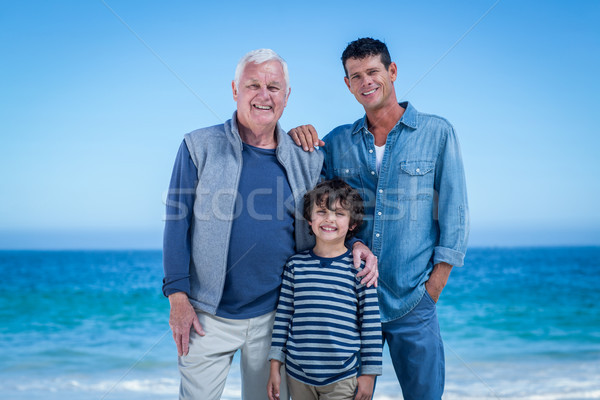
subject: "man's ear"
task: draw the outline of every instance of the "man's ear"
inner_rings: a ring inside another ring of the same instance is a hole
[[[397,66],[395,62],[391,62],[390,66],[388,68],[388,73],[390,74],[390,78],[393,83],[397,78]]]
[[[344,76],[344,81],[349,90],[351,89],[350,87],[350,83],[348,77],[346,76]]]
[[[236,87],[235,82],[236,81],[232,80],[232,90],[234,102],[235,100],[237,103],[237,91]]]

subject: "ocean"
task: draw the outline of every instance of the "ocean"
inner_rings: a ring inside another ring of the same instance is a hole
[[[169,306],[161,292],[162,268],[161,251],[0,251],[0,398],[7,400],[118,399],[177,399],[178,377],[176,351],[168,324]],[[570,248],[474,248],[469,250],[464,268],[455,268],[437,306],[446,354],[446,388],[444,399],[600,399],[600,247]],[[378,379],[375,400],[403,399],[389,357],[384,351],[384,375]],[[239,364],[235,358],[223,399],[240,399]]]

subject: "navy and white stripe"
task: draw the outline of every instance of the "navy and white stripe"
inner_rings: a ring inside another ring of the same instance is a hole
[[[324,386],[355,375],[361,363],[361,374],[380,375],[382,371],[382,341],[380,317],[376,289],[363,286],[355,275],[359,270],[354,268],[350,251],[336,258],[320,258],[309,250],[290,257],[285,267],[282,286],[273,330],[272,345],[269,357],[286,363],[287,373],[295,379],[312,386]]]

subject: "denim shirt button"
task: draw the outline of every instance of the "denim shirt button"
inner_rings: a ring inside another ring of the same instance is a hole
[[[377,232],[375,236],[377,237],[380,237],[380,234],[378,233]]]
[[[369,149],[369,153],[373,153],[373,150],[371,149]]]
[[[349,173],[349,169],[346,169],[345,172],[348,173]]]
[[[378,212],[378,215],[381,216],[382,214],[382,212]]]
[[[375,171],[371,171],[371,174],[374,175],[375,175]]]
[[[379,193],[383,193],[383,189],[379,189]]]
[[[416,172],[419,173],[420,172],[420,168],[416,168]]]

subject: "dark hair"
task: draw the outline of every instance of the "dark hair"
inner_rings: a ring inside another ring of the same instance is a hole
[[[354,228],[346,233],[346,239],[352,238],[363,222],[364,210],[363,200],[357,190],[353,188],[341,179],[335,177],[335,179],[324,181],[318,184],[315,188],[304,195],[303,216],[307,221],[311,221],[311,217],[314,205],[326,208],[333,211],[336,203],[339,200],[341,207],[349,211],[350,217],[349,226]]]
[[[381,61],[385,68],[387,70],[391,63],[391,58],[386,44],[376,39],[370,38],[360,38],[348,44],[348,45],[344,51],[341,58],[346,76],[348,76],[348,74],[345,63],[349,58],[359,59],[363,59],[367,57],[380,55]]]

